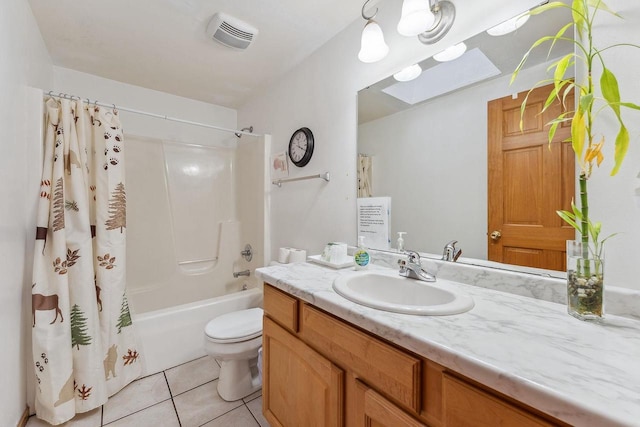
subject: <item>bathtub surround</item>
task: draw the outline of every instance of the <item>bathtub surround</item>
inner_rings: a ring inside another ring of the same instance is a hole
[[[36,393],[36,412],[38,417],[54,424],[59,424],[101,405],[141,373],[140,355],[126,296],[125,246],[126,242],[126,183],[124,171],[125,141],[117,111],[87,105],[82,101],[48,98],[45,103],[46,112],[45,151],[38,212],[32,288],[33,366],[37,382]]]
[[[603,325],[580,322],[567,314],[565,305],[461,283],[452,282],[447,285],[472,297],[476,306],[469,312],[451,316],[413,316],[380,311],[353,303],[337,294],[331,287],[337,277],[349,273],[348,269],[336,270],[305,263],[261,268],[256,271],[264,281],[317,307],[391,342],[554,417],[573,425],[632,426],[640,419],[640,368],[636,362],[640,356],[640,321],[609,314]]]

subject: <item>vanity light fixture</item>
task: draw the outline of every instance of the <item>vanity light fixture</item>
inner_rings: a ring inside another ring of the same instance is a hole
[[[430,9],[434,17],[433,24],[425,31],[417,35],[419,40],[422,44],[433,44],[441,40],[448,32],[451,28],[455,19],[456,11],[454,4],[448,0],[429,0]]]
[[[451,28],[455,19],[456,11],[454,4],[448,0],[403,0],[402,17],[397,27],[399,34],[410,36],[417,36],[420,42],[424,44],[433,44],[441,40]],[[358,54],[359,60],[366,63],[376,62],[384,58],[389,53],[389,47],[385,42],[381,27],[373,19],[378,11],[377,7],[373,14],[368,17],[365,13],[365,7],[370,0],[366,0],[362,8],[362,16],[367,22],[363,30],[361,38],[361,48]]]
[[[413,64],[413,65],[406,67],[393,75],[396,81],[404,82],[413,80],[419,76],[423,72],[419,64]]]
[[[515,31],[522,26],[527,22],[530,16],[528,12],[525,12],[499,24],[491,28],[486,31],[489,35],[494,36],[502,36]]]
[[[432,27],[435,21],[435,17],[431,10],[429,0],[403,0],[401,18],[397,26],[398,33],[404,36],[415,36],[428,30]]]
[[[377,15],[378,9],[370,16],[366,16],[364,10],[367,3],[371,0],[366,0],[362,8],[362,16],[367,22],[363,30],[361,38],[361,48],[358,54],[358,59],[365,63],[371,63],[376,62],[384,58],[389,53],[389,47],[385,42],[382,30],[377,22],[372,19]]]
[[[444,50],[444,51],[438,53],[433,56],[433,59],[439,62],[445,62],[454,60],[458,58],[463,55],[466,51],[467,47],[465,43],[461,42]]]

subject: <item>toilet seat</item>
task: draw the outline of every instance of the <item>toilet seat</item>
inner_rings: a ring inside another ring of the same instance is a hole
[[[262,335],[263,310],[260,308],[251,308],[253,309],[242,310],[222,315],[208,322],[205,328],[205,334],[210,342],[219,343],[234,343],[251,340]]]

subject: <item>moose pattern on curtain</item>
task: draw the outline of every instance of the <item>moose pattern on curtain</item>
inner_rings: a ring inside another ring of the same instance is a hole
[[[140,375],[143,368],[125,292],[126,194],[124,170],[124,139],[117,111],[88,106],[81,101],[50,99],[45,102],[46,122],[43,171],[38,211],[32,292],[33,350],[33,366],[36,377],[36,415],[54,425],[67,421],[77,413],[87,412],[105,403],[108,398]]]

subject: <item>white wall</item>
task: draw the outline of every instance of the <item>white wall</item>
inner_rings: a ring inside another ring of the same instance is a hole
[[[0,365],[2,369],[2,386],[0,390],[0,426],[15,426],[23,413],[26,403],[26,371],[31,362],[31,354],[27,352],[31,335],[29,329],[32,254],[35,235],[35,206],[38,199],[41,150],[37,140],[29,139],[32,130],[26,126],[39,126],[29,121],[27,110],[34,95],[27,86],[41,87],[50,85],[52,81],[52,64],[27,0],[3,0],[0,4],[0,50],[2,57],[0,68],[0,125],[2,130],[0,164],[0,245],[0,269],[2,276],[0,291],[0,340],[2,347],[0,354]]]
[[[272,134],[272,152],[281,152],[286,150],[290,136],[298,127],[305,126],[311,128],[315,136],[314,154],[309,164],[302,169],[291,166],[291,177],[328,171],[332,174],[330,183],[319,180],[295,182],[271,188],[271,233],[272,251],[281,246],[305,248],[312,253],[319,253],[327,241],[344,241],[356,244],[356,187],[357,91],[408,65],[433,54],[452,44],[465,39],[534,5],[538,1],[517,1],[495,0],[480,2],[469,0],[456,0],[457,18],[453,28],[443,40],[434,46],[423,45],[415,38],[404,38],[396,33],[395,28],[400,15],[401,2],[393,0],[378,2],[379,12],[376,19],[382,27],[391,50],[387,58],[377,64],[364,64],[356,60],[364,21],[359,19],[315,52],[302,63],[239,110],[239,122],[253,124],[258,132]]]
[[[373,156],[372,179],[373,196],[392,196],[391,247],[395,247],[396,231],[406,231],[405,247],[433,254],[441,253],[445,244],[455,238],[465,257],[487,259],[487,122],[487,105],[489,101],[527,90],[546,77],[549,63],[545,63],[522,71],[514,84],[510,85],[510,74],[475,85],[438,98],[404,111],[363,124],[358,127],[358,152]]]

